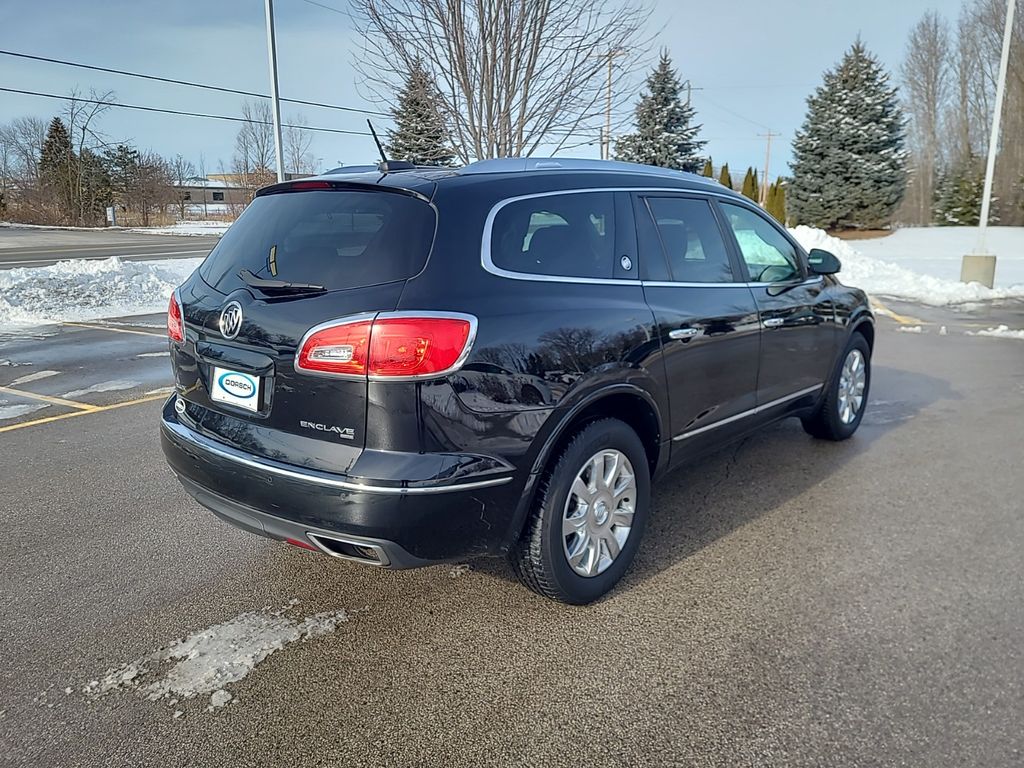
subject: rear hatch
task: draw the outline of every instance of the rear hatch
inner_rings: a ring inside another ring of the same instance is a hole
[[[308,181],[275,186],[259,194],[194,274],[178,291],[186,332],[185,343],[171,345],[177,384],[188,404],[187,418],[196,429],[246,452],[327,471],[346,471],[365,444],[367,379],[341,378],[298,372],[294,366],[296,353],[305,334],[317,325],[343,317],[396,309],[405,281],[423,269],[432,246],[436,222],[434,210],[422,197],[392,187]]]

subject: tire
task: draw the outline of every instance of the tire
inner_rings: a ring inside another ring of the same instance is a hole
[[[590,423],[577,432],[549,465],[539,485],[535,504],[520,538],[509,557],[521,582],[536,593],[557,601],[579,605],[593,602],[613,588],[628,568],[636,552],[646,524],[650,503],[650,471],[646,452],[637,434],[621,420],[609,418]],[[620,551],[611,557],[615,547]],[[627,477],[632,476],[632,488]]]
[[[802,423],[806,432],[816,438],[837,441],[846,440],[855,433],[861,422],[868,400],[871,378],[871,350],[864,336],[855,332],[851,337],[838,360],[824,396],[814,412],[809,416],[803,418]],[[844,389],[850,378],[846,369],[848,362],[859,352],[859,361],[863,364],[862,383],[859,403],[844,400]],[[849,402],[848,411],[843,408]]]

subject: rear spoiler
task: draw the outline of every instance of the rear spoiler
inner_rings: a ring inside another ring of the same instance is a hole
[[[256,197],[285,193],[325,190],[375,192],[385,192],[401,194],[428,202],[431,198],[418,191],[403,187],[378,184],[385,176],[381,175],[372,181],[357,181],[350,179],[325,179],[321,178],[286,181],[260,188],[255,193]]]

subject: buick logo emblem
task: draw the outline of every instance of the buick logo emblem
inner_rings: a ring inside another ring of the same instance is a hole
[[[219,320],[219,329],[222,335],[226,339],[234,339],[239,333],[242,323],[243,316],[241,305],[236,301],[232,301],[225,306],[221,313]]]

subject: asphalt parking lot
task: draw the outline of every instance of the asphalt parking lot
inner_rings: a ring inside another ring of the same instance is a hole
[[[114,256],[130,261],[141,260],[203,257],[212,249],[218,240],[217,236],[198,236],[186,237],[132,232],[116,229],[93,231],[63,229],[0,227],[0,269],[48,266],[65,259],[104,259]]]
[[[0,339],[0,581],[0,764],[22,766],[452,766],[515,765],[548,766],[696,765],[701,766],[1014,766],[1024,762],[1024,440],[1024,342],[966,334],[999,323],[1024,329],[1024,306],[1004,305],[967,314],[890,304],[890,317],[880,318],[870,408],[856,438],[838,445],[812,441],[795,421],[783,423],[667,478],[655,491],[654,514],[633,570],[609,597],[586,609],[554,604],[519,587],[502,561],[390,573],[303,552],[231,529],[189,501],[162,461],[156,417],[171,380],[160,316],[55,326]],[[90,681],[199,629],[297,600],[288,609],[299,617],[344,609],[349,616],[334,632],[284,647],[229,687],[233,702],[208,712],[208,698],[151,701],[129,688],[88,696]]]

